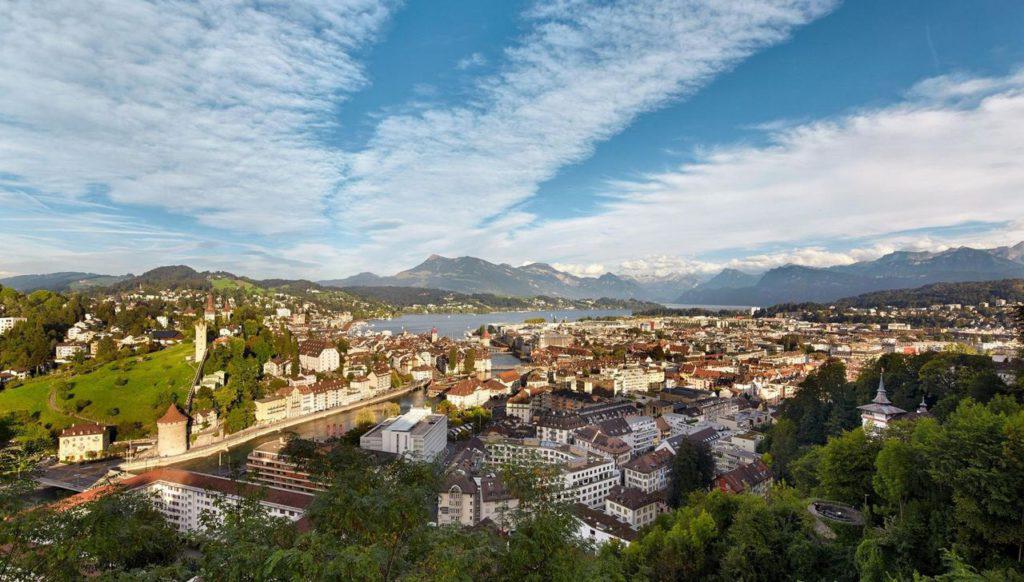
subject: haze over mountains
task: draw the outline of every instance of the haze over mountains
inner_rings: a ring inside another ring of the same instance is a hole
[[[474,257],[449,258],[433,255],[417,266],[390,276],[383,276],[367,272],[346,278],[318,281],[322,285],[336,287],[415,287],[471,294],[478,293],[519,297],[547,296],[574,299],[635,299],[665,303],[712,305],[750,305],[763,306],[789,302],[825,302],[875,291],[913,288],[931,284],[1024,278],[1024,247],[1023,243],[991,249],[955,248],[940,252],[896,251],[875,260],[825,268],[787,265],[756,274],[727,268],[714,275],[678,274],[656,277],[633,277],[609,273],[596,277],[582,277],[561,271],[545,263],[533,263],[518,267],[494,263]],[[127,287],[155,279],[181,285],[204,280],[207,274],[181,266],[159,268],[138,277],[66,272],[40,275],[22,275],[0,280],[0,284],[24,291],[47,289],[61,291],[110,286]]]
[[[1024,246],[1023,242],[1014,246],[991,249],[955,248],[940,252],[897,251],[875,260],[825,268],[788,265],[757,274],[727,269],[709,278],[689,274],[643,279],[608,273],[598,277],[581,277],[559,271],[545,263],[534,263],[519,267],[493,263],[474,257],[447,258],[434,255],[416,267],[388,276],[365,273],[342,279],[319,281],[325,285],[343,287],[374,286],[401,286],[435,288],[468,293],[488,293],[519,296],[544,295],[578,298],[629,298],[672,303],[720,305],[768,305],[785,302],[828,301],[874,291],[911,288],[938,282],[983,281],[1024,277]]]

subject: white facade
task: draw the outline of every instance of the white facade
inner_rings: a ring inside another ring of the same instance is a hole
[[[444,451],[447,445],[447,416],[440,414],[433,414],[429,408],[414,408],[403,415],[385,420],[360,438],[361,448],[409,456],[417,459],[431,461]]]
[[[0,336],[11,330],[17,323],[26,321],[28,319],[21,317],[0,317]]]

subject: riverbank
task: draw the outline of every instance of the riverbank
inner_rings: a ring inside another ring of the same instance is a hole
[[[128,472],[139,472],[200,459],[224,452],[264,436],[276,434],[297,426],[344,413],[353,412],[362,408],[385,402],[423,388],[422,382],[392,390],[374,397],[347,405],[288,419],[269,425],[251,427],[230,435],[221,441],[190,449],[179,455],[163,457],[157,457],[127,461],[119,465],[120,470]]]

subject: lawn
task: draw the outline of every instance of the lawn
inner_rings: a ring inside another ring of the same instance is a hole
[[[211,281],[212,288],[216,290],[235,289],[240,288],[250,292],[261,292],[260,288],[250,282],[239,279],[223,278],[214,278]]]
[[[69,402],[87,400],[92,401],[78,415],[106,424],[140,422],[150,433],[155,433],[155,422],[166,410],[166,404],[155,406],[157,402],[171,394],[177,394],[178,402],[185,403],[194,370],[186,358],[194,352],[193,343],[183,343],[155,353],[121,359],[88,373],[66,378],[71,385],[70,392],[74,395]],[[76,420],[70,416],[52,411],[47,404],[49,393],[56,383],[65,378],[53,376],[47,376],[30,380],[21,386],[0,391],[0,411],[23,410],[40,413],[40,422],[58,428],[72,424]]]

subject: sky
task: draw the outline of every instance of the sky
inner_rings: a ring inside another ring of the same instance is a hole
[[[433,254],[476,257],[516,265],[541,261],[581,276],[613,272],[643,278],[735,268],[755,272],[789,263],[826,266],[872,259],[893,251],[997,246],[1024,241],[1024,2],[1017,0],[545,0],[152,1],[9,0],[0,4],[0,276],[73,270],[118,275],[176,263],[256,277],[334,278],[366,271],[388,274],[411,267]]]

